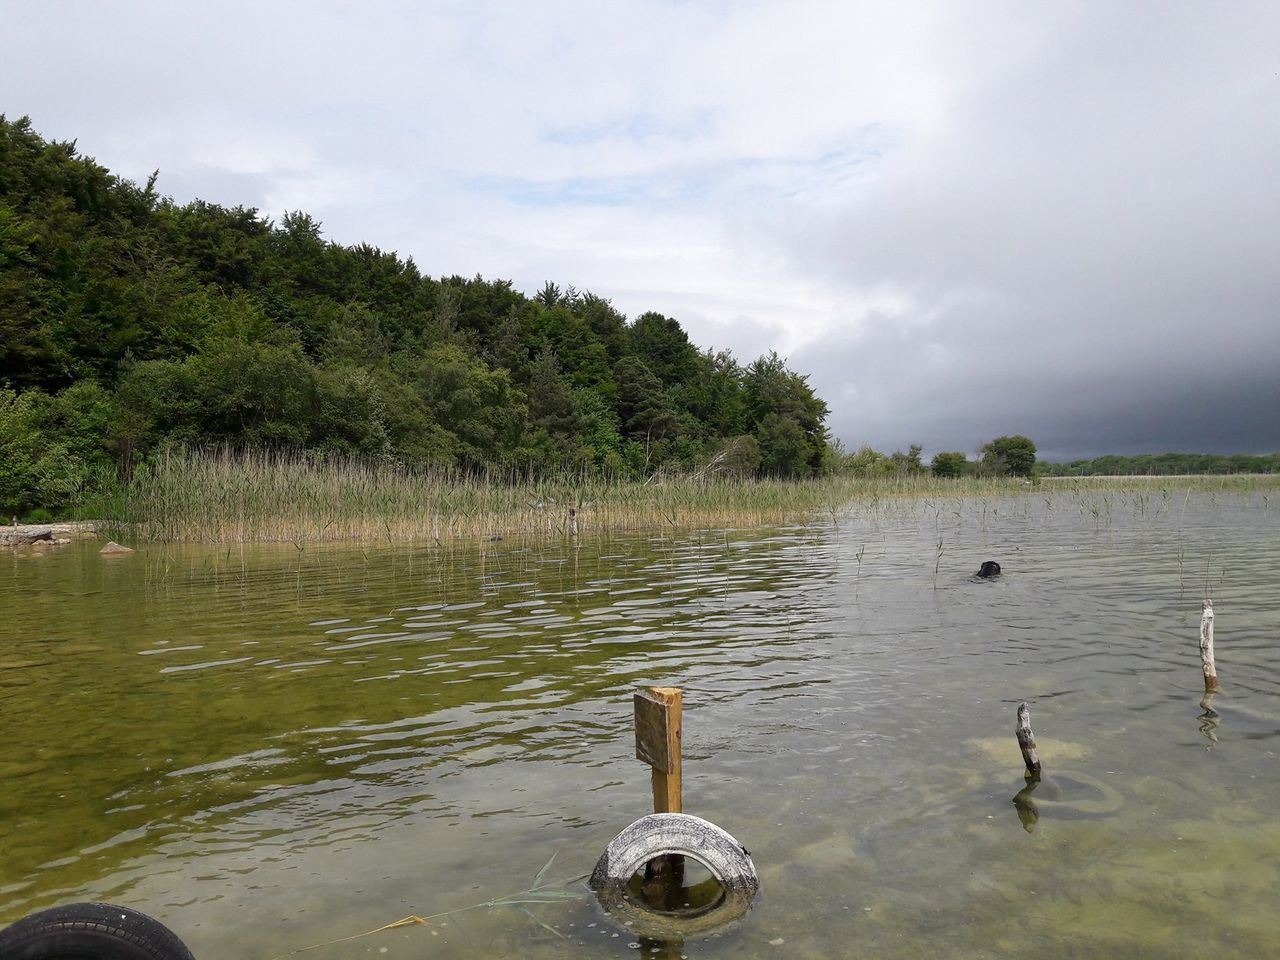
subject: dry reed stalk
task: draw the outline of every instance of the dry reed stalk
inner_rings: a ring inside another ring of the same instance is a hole
[[[927,476],[864,478],[837,476],[800,481],[774,480],[704,482],[692,477],[662,477],[648,483],[614,482],[574,475],[529,480],[508,469],[471,473],[447,467],[421,468],[312,454],[177,451],[168,452],[136,475],[121,494],[121,515],[105,519],[133,526],[136,535],[151,541],[227,542],[424,541],[486,540],[495,535],[536,540],[572,535],[574,520],[593,535],[706,527],[727,529],[807,523],[855,502],[875,511],[886,503],[924,498],[956,500],[1026,495],[1022,481],[976,478],[943,481]],[[1073,488],[1063,491],[1080,500],[1080,492]]]

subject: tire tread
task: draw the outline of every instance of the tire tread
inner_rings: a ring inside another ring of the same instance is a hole
[[[0,932],[0,960],[57,960],[75,958],[102,960],[193,960],[191,953],[177,936],[160,922],[138,911],[110,904],[96,902],[71,904],[52,908],[25,917]]]

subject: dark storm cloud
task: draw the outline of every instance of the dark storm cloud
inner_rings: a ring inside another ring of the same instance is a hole
[[[1153,451],[1259,452],[1280,450],[1280,193],[1275,176],[1280,155],[1280,74],[1264,48],[1277,34],[1277,9],[1181,7],[1153,19],[1110,7],[1060,24],[1055,41],[936,139],[886,175],[874,194],[828,218],[824,227],[789,236],[803,263],[820,264],[829,277],[894,284],[910,304],[895,316],[862,316],[837,341],[797,352],[793,358],[833,400],[835,432],[848,439],[891,448],[920,440],[930,449],[969,449],[994,435],[1016,431],[1033,437],[1050,457]]]

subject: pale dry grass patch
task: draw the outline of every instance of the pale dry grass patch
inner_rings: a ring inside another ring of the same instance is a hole
[[[571,508],[581,535],[706,528],[735,529],[804,523],[824,516],[837,521],[855,507],[874,509],[882,502],[917,499],[979,499],[1049,492],[1050,484],[1037,487],[1011,478],[936,479],[928,475],[902,475],[867,479],[840,475],[804,480],[706,480],[674,476],[639,482],[614,482],[581,477],[529,480],[496,471],[480,474],[310,454],[171,451],[137,473],[124,489],[110,519],[129,527],[133,538],[156,542],[246,543],[251,542],[451,542],[497,538],[539,539],[572,536]],[[1244,483],[1235,477],[1197,478],[1196,488],[1237,489]],[[1111,480],[1105,487],[1089,482],[1088,490],[1125,490],[1130,484]],[[1054,491],[1081,488],[1055,480]],[[1144,480],[1134,484],[1150,492],[1151,484]]]

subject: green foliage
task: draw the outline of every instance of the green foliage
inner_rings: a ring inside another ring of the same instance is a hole
[[[181,205],[156,194],[154,175],[143,188],[118,178],[67,143],[46,143],[26,121],[0,118],[0,424],[0,506],[65,510],[97,491],[112,468],[129,477],[171,445],[352,455],[416,467],[428,464],[471,470],[508,467],[523,472],[584,471],[609,477],[640,477],[665,468],[694,470],[732,441],[734,472],[806,478],[827,468],[826,404],[773,353],[743,368],[728,353],[699,352],[676,319],[649,311],[631,324],[603,298],[549,282],[532,299],[513,289],[510,281],[424,276],[413,262],[367,244],[343,246],[325,240],[319,222],[297,210],[272,223],[253,209],[199,201]]]
[[[698,353],[677,321],[654,312],[648,312],[638,317],[631,329],[630,342],[631,352],[646,364],[665,387],[688,382],[696,374]]]
[[[744,403],[747,423],[760,445],[763,469],[771,476],[790,477],[814,476],[822,470],[828,438],[824,420],[828,412],[827,404],[817,397],[807,383],[807,377],[790,372],[776,353],[772,352],[746,367],[744,378]]]
[[[1030,477],[1034,471],[1036,460],[1036,446],[1030,439],[1021,435],[1010,435],[997,438],[982,446],[982,469],[989,475],[1009,475],[1023,477]]]
[[[619,476],[622,464],[619,453],[621,442],[618,416],[614,409],[594,391],[583,389],[575,389],[572,394],[573,406],[582,459],[597,466],[606,477],[615,478]]]
[[[47,508],[50,515],[68,513],[92,490],[98,478],[97,469],[105,460],[96,435],[110,419],[110,410],[102,390],[88,381],[52,398],[38,389],[19,393],[10,389],[0,389],[0,516],[33,518],[35,510]]]
[[[934,455],[932,459],[930,468],[934,476],[940,478],[957,478],[965,475],[971,470],[967,458],[963,452],[941,452]]]
[[[844,456],[839,465],[839,471],[861,478],[872,478],[892,476],[896,471],[895,465],[890,458],[867,445],[863,445],[856,452]]]
[[[924,467],[921,458],[923,447],[919,444],[911,444],[907,453],[899,451],[892,454],[889,459],[898,473],[918,474],[924,472]]]
[[[752,435],[743,435],[731,439],[717,455],[713,463],[717,473],[722,476],[735,479],[746,479],[754,477],[759,473],[762,462],[762,454],[758,441]]]
[[[1037,472],[1044,476],[1113,476],[1146,475],[1172,476],[1179,475],[1253,473],[1266,474],[1280,474],[1280,452],[1267,455],[1227,455],[1172,453],[1126,456],[1110,455],[1090,460],[1079,460],[1068,463],[1037,463]]]

